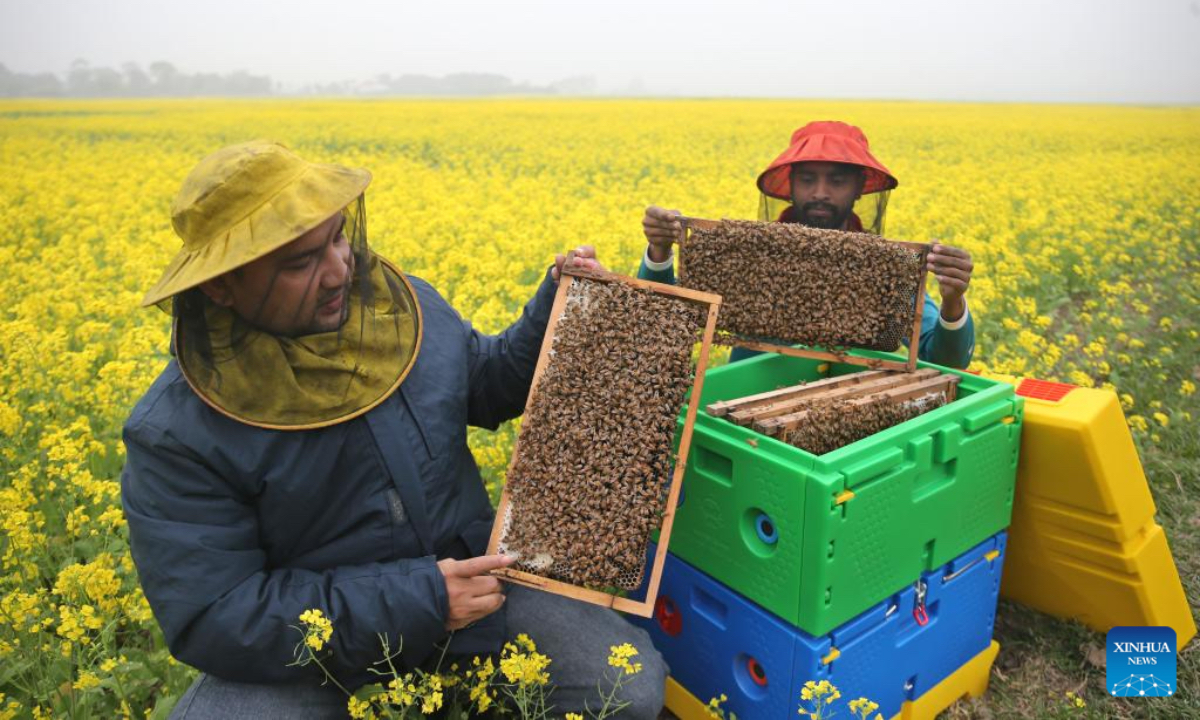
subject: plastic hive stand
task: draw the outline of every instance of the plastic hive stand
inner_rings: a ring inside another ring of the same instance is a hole
[[[867,697],[878,703],[885,717],[900,713],[905,702],[918,699],[991,644],[1005,542],[1003,531],[942,567],[923,575],[928,623],[922,626],[915,616],[917,590],[913,585],[897,592],[827,635],[816,637],[796,629],[676,557],[668,553],[655,619],[630,618],[646,630],[670,667],[673,679],[697,697],[729,696],[725,708],[740,718],[794,717],[804,682],[828,680],[841,690],[843,698]]]
[[[891,720],[932,720],[958,700],[965,697],[979,697],[986,693],[992,666],[999,650],[999,644],[993,640],[987,649],[977,655],[932,688],[915,700],[904,702],[900,712],[892,716]],[[666,707],[681,720],[711,720],[712,716],[707,711],[706,705],[690,693],[672,678],[668,678],[666,688]],[[760,720],[756,718],[743,718],[740,720]],[[793,717],[794,713],[786,717]]]

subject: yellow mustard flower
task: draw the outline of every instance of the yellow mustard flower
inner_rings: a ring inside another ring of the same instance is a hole
[[[609,665],[620,669],[627,675],[636,674],[642,670],[642,664],[639,662],[631,662],[632,658],[636,657],[639,653],[635,647],[628,643],[610,647],[610,654],[608,660]]]
[[[305,634],[304,643],[314,651],[321,651],[332,636],[333,630],[332,622],[318,609],[308,609],[300,615],[299,620],[304,626]]]

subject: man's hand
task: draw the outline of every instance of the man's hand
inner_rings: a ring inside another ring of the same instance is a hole
[[[680,237],[682,230],[681,222],[677,219],[681,216],[680,211],[666,209],[655,206],[650,206],[646,210],[643,220],[643,230],[648,243],[648,256],[652,262],[664,262],[671,256],[672,246]]]
[[[560,278],[564,267],[570,269],[579,269],[593,271],[604,271],[603,267],[596,258],[596,252],[593,246],[588,245],[579,247],[569,251],[565,254],[556,254],[555,263],[551,273],[553,279],[557,282]]]
[[[973,266],[969,253],[964,250],[942,244],[934,239],[927,257],[927,269],[936,276],[942,298],[941,317],[948,322],[958,321],[963,315],[966,308],[964,296],[970,282]]]
[[[449,610],[445,627],[451,631],[463,628],[498,610],[505,600],[500,580],[488,574],[495,569],[506,567],[513,562],[512,556],[500,555],[489,555],[462,560],[446,559],[440,560],[437,564],[443,575],[446,584]]]

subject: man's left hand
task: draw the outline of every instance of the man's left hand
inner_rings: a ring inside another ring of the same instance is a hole
[[[564,268],[591,271],[605,271],[603,267],[596,258],[596,252],[593,246],[587,245],[573,249],[564,254],[556,254],[555,263],[551,271],[552,278],[557,282],[560,278]]]
[[[962,318],[966,308],[964,296],[970,282],[973,266],[969,252],[962,249],[942,244],[935,240],[927,257],[927,268],[937,279],[942,298],[941,317],[950,323]]]

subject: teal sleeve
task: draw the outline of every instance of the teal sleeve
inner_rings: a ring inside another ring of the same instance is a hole
[[[922,325],[918,353],[919,359],[948,367],[967,368],[973,356],[975,335],[972,316],[968,309],[966,321],[962,327],[955,330],[946,329],[940,321],[940,308],[932,298],[926,295],[922,318]]]
[[[644,254],[638,270],[637,277],[640,279],[667,284],[676,285],[676,281],[673,265],[665,270],[657,271],[647,268]]]

